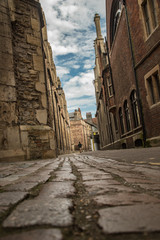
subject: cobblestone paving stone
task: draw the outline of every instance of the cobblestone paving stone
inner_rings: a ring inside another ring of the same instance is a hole
[[[144,240],[160,240],[160,176],[159,172],[160,166],[150,165],[140,165],[122,160],[118,160],[105,157],[105,152],[92,154],[76,154],[61,156],[56,159],[40,160],[28,162],[6,163],[0,163],[0,240],[42,240],[62,240],[135,240],[139,239]]]
[[[6,207],[0,206],[0,219],[8,209],[8,207]]]
[[[104,206],[102,205],[113,206],[126,205],[130,205],[142,203],[142,204],[151,203],[160,203],[160,199],[158,199],[152,196],[146,195],[148,194],[140,193],[135,193],[123,192],[120,192],[116,193],[110,193],[108,196],[107,194],[105,195],[96,196],[94,199],[98,205]]]
[[[62,226],[66,226],[71,225],[72,221],[72,217],[69,212],[69,208],[73,205],[72,204],[70,199],[62,198],[51,198],[51,194],[49,199],[45,198],[36,198],[33,200],[27,200],[20,204],[11,214],[4,222],[3,226],[6,227],[15,227],[15,228],[31,226],[37,225],[41,225]]]
[[[131,232],[152,231],[158,231],[160,228],[160,205],[149,205],[151,204],[146,205],[140,204],[142,205],[130,206],[115,207],[108,209],[101,209],[99,212],[100,216],[99,223],[106,233],[118,233]]]
[[[74,194],[75,190],[75,188],[73,186],[73,182],[67,181],[65,182],[51,182],[46,184],[45,186],[42,190],[40,196],[39,194],[39,198],[44,198],[55,197],[55,198],[62,197],[60,198],[64,197],[71,196]]]
[[[3,192],[1,193],[0,194],[0,206],[4,206],[8,207],[7,206],[15,204],[26,197],[27,195],[27,193],[23,192]]]
[[[26,182],[22,181],[22,182],[10,184],[9,186],[5,187],[5,191],[24,191],[28,192],[29,191],[38,185],[38,182]]]
[[[63,182],[63,181],[67,181],[76,180],[76,178],[72,173],[68,172],[68,169],[67,171],[63,170],[64,171],[60,170],[62,171],[57,171],[56,174],[56,179],[54,179],[54,181]]]
[[[11,236],[2,237],[1,240],[18,240],[16,239],[25,240],[37,240],[41,239],[46,240],[62,240],[62,235],[59,229],[38,229],[40,230],[35,230],[24,232],[25,233],[14,234]]]

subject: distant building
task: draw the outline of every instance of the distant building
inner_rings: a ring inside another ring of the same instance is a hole
[[[99,129],[101,149],[120,148],[126,148],[142,146],[160,146],[160,64],[160,1],[156,0],[138,0],[132,1],[110,0],[106,0],[107,41],[104,40],[101,34],[100,22],[100,18],[98,14],[95,15],[95,20],[97,36],[95,43],[95,51],[96,55],[95,66],[95,80],[94,82],[96,94],[97,108],[97,116]]]
[[[70,127],[69,119],[65,97],[60,81],[56,74],[56,68],[52,56],[52,51],[47,36],[47,32],[45,18],[39,1],[32,0],[23,0],[19,1],[13,0],[1,0],[0,3],[0,44],[0,96],[0,161],[11,160],[20,160],[56,157],[57,154],[69,152],[71,148]]]
[[[77,111],[76,109],[73,113],[69,113],[70,123],[71,132],[72,140],[72,150],[79,150],[78,145],[79,141],[82,145],[82,149],[83,151],[96,150],[98,149],[98,132],[96,123],[96,120],[92,121],[92,117],[91,113],[87,113],[87,119],[83,120],[80,109],[79,107]],[[94,143],[94,139],[96,139],[95,141]]]
[[[96,151],[99,150],[99,134],[97,120],[96,116],[95,118],[92,118],[92,116],[91,112],[87,112],[89,113],[86,113],[86,119],[83,120],[87,123],[85,124],[88,124],[90,128],[90,135],[91,149],[92,151]]]

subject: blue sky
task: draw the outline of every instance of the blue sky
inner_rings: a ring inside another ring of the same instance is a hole
[[[40,0],[40,2],[44,11],[47,23],[48,35],[48,39],[51,45],[53,53],[53,58],[56,66],[57,74],[60,77],[65,93],[69,112],[73,112],[77,108],[81,109],[83,118],[85,118],[87,112],[91,112],[94,117],[96,110],[95,91],[93,86],[94,74],[93,69],[95,65],[95,57],[93,44],[96,37],[96,32],[94,22],[94,16],[97,12],[101,18],[101,27],[103,36],[106,36],[105,23],[105,0],[83,0],[79,1],[75,0]]]

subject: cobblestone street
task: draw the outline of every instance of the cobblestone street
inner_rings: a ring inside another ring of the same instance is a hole
[[[160,177],[159,170],[160,166],[158,160],[150,162],[141,161],[128,162],[123,159],[119,160],[113,157],[109,158],[108,151],[75,154],[62,156],[56,159],[10,163],[0,163],[0,219],[1,223],[0,232],[0,239],[7,240],[54,240],[102,240],[106,239],[111,240],[136,240],[134,239],[156,240],[160,239]]]

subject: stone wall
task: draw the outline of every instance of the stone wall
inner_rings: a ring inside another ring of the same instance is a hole
[[[67,116],[67,109],[63,118],[67,124],[64,125],[61,121],[63,103],[61,102],[61,98],[65,99],[65,95],[60,96],[58,92],[58,82],[55,65],[53,61],[51,48],[48,42],[46,24],[44,14],[38,1],[24,0],[2,0],[0,3],[1,12],[0,10],[0,153],[0,160],[9,160],[46,158],[55,157],[60,151],[64,152],[71,149],[69,143],[66,148],[61,146],[59,151],[58,147],[59,137],[58,132],[61,132],[61,139],[67,131],[67,138],[70,134],[69,122]],[[56,108],[60,110],[59,116]],[[56,129],[56,121],[59,123]],[[57,101],[54,100],[57,95]]]

